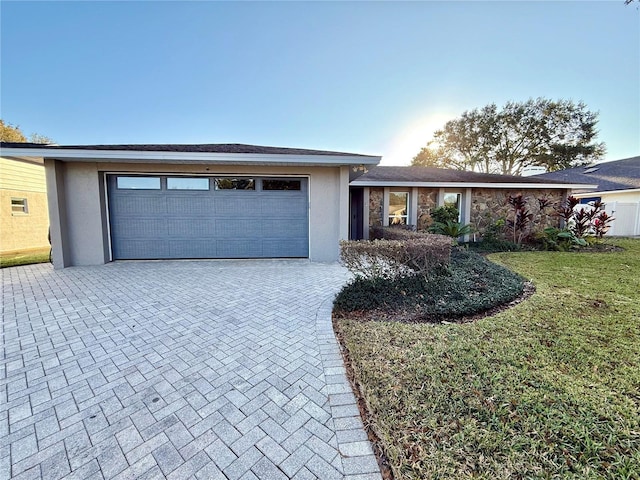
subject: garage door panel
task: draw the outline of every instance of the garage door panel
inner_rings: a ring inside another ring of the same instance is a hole
[[[167,213],[173,215],[198,215],[209,214],[216,211],[216,204],[215,199],[205,195],[196,195],[195,194],[182,196],[171,195],[166,198],[167,206]]]
[[[112,214],[139,215],[157,215],[167,213],[167,204],[166,199],[157,194],[149,195],[142,194],[132,195],[127,192],[127,194],[121,194],[115,198],[112,202],[111,208]]]
[[[228,240],[217,240],[217,253],[220,258],[259,258],[264,256],[262,250],[262,241],[248,240],[226,239]]]
[[[263,222],[262,236],[267,237],[286,238],[290,237],[297,238],[303,238],[305,241],[308,233],[308,227],[306,223],[303,223],[289,219],[277,218],[273,218],[269,219],[264,219]]]
[[[308,214],[307,179],[298,177],[302,187],[300,191],[261,190],[261,178],[256,178],[256,190],[167,190],[167,176],[155,176],[162,179],[160,190],[116,189],[116,175],[108,175],[109,212],[113,259],[211,258],[308,257]],[[214,185],[213,177],[205,177],[210,179],[210,185]]]
[[[170,258],[169,251],[168,242],[160,240],[155,240],[151,241],[147,240],[141,240],[132,239],[122,242],[114,246],[114,258],[119,259],[155,259]]]
[[[262,231],[261,226],[261,221],[258,219],[236,219],[231,218],[216,220],[216,231],[218,237],[227,239],[240,238],[246,238],[259,239]]]
[[[116,235],[122,238],[149,238],[149,239],[166,237],[168,232],[167,228],[167,224],[165,220],[160,218],[142,218],[138,217],[134,219],[130,217],[117,217],[113,224],[113,228]]]
[[[251,195],[251,198],[246,198],[247,193],[242,192],[235,195],[226,192],[222,194],[223,198],[216,198],[215,207],[214,211],[216,216],[223,216],[234,217],[242,214],[242,216],[260,214],[256,211],[256,207],[260,198],[256,195]]]
[[[188,218],[166,218],[168,236],[173,237],[211,237],[216,236],[217,229],[215,220],[211,218],[188,217]]]
[[[193,239],[191,240],[170,240],[169,243],[170,258],[217,258],[217,249],[216,242],[209,239]]]
[[[261,211],[264,216],[275,217],[300,217],[306,214],[307,208],[307,204],[300,201],[296,201],[292,198],[271,198],[265,195],[262,200],[261,205]]]
[[[265,257],[308,257],[308,242],[304,239],[293,240],[277,239],[266,239],[262,241],[263,249],[263,253]]]

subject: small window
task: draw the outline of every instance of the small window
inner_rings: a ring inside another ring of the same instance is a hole
[[[209,179],[207,178],[174,177],[167,177],[167,190],[209,190]]]
[[[267,179],[262,180],[262,190],[294,190],[301,191],[301,180],[287,180]]]
[[[12,214],[28,214],[28,206],[26,198],[11,198],[11,208]]]
[[[160,181],[160,177],[142,177],[134,176],[132,177],[117,177],[117,189],[130,189],[153,190],[161,190]]]
[[[215,181],[215,190],[255,190],[255,184],[254,179],[250,178],[216,178]]]
[[[389,197],[389,225],[407,225],[408,215],[407,217],[408,208],[409,192],[390,192]]]

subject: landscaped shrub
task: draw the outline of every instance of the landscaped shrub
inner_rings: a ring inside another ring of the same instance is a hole
[[[334,311],[339,314],[348,312],[376,310],[396,314],[400,318],[407,316],[414,320],[431,321],[472,315],[511,301],[522,293],[524,286],[524,278],[472,252],[455,249],[451,255],[451,263],[448,269],[435,271],[428,275],[417,275],[394,278],[357,278],[343,288],[334,301]]]
[[[425,235],[425,233],[417,232],[410,226],[404,225],[398,225],[394,226],[375,226],[370,228],[370,236],[371,240],[377,240],[381,239],[388,240],[405,240]]]
[[[445,223],[437,222],[432,225],[429,230],[433,233],[448,236],[456,239],[462,236],[471,234],[473,231],[471,225],[463,225],[459,222],[450,220]]]
[[[341,261],[357,278],[395,278],[413,275],[425,275],[433,271],[445,268],[450,260],[452,244],[450,237],[438,235],[414,235],[405,240],[342,241],[340,245]]]

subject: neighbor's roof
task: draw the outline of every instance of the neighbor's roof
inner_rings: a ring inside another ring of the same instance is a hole
[[[1,142],[0,153],[9,156],[32,156],[70,161],[85,161],[89,159],[103,161],[129,161],[139,160],[145,162],[177,162],[181,163],[196,162],[244,163],[319,164],[377,164],[382,157],[342,152],[307,149],[238,144],[131,144],[109,145],[50,145],[27,143],[13,143]]]
[[[615,161],[598,163],[593,165],[572,168],[564,170],[537,175],[530,178],[534,178],[575,183],[588,183],[597,184],[597,192],[606,191],[633,190],[640,189],[640,156]]]
[[[579,185],[565,181],[508,175],[503,175],[416,166],[396,167],[378,166],[373,168],[350,183],[354,186],[382,186],[409,187],[413,186],[434,187],[460,187],[521,188],[567,188],[582,187],[586,189],[596,187],[589,182]]]

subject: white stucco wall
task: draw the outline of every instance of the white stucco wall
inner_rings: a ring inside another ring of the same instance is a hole
[[[222,174],[227,175],[240,174],[260,176],[285,175],[308,176],[309,182],[310,261],[329,262],[337,261],[339,252],[339,240],[348,235],[348,176],[344,167],[267,166],[249,165],[185,165],[77,162],[55,162],[48,160],[46,164],[51,172],[47,177],[50,185],[50,211],[57,211],[58,228],[52,228],[52,241],[60,246],[54,249],[54,264],[57,268],[74,265],[97,265],[109,261],[108,236],[106,230],[106,212],[104,195],[101,191],[104,174],[129,172],[167,174],[184,173],[210,175]]]

